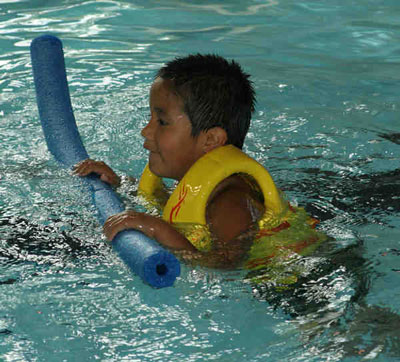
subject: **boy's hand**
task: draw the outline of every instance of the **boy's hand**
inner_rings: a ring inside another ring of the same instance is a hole
[[[78,176],[86,176],[92,173],[95,173],[99,175],[101,180],[111,185],[112,186],[117,187],[120,185],[121,181],[120,177],[116,175],[114,171],[107,165],[101,161],[96,161],[91,159],[87,159],[80,162],[74,166],[73,173]]]
[[[122,231],[132,229],[138,230],[142,232],[150,238],[154,238],[154,224],[157,222],[158,218],[150,215],[138,212],[131,210],[127,210],[120,213],[114,215],[108,218],[104,224],[103,228],[103,232],[108,240],[112,241],[117,234]]]

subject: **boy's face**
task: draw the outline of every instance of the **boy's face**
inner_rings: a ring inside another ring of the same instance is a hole
[[[143,147],[150,151],[149,158],[149,167],[152,172],[158,176],[181,180],[184,175],[192,165],[199,158],[204,154],[204,150],[202,142],[203,138],[201,134],[194,138],[191,134],[192,127],[189,119],[183,110],[183,102],[174,91],[173,85],[171,80],[161,78],[157,78],[152,85],[150,92],[150,106],[151,116],[149,121],[141,133],[145,139]]]

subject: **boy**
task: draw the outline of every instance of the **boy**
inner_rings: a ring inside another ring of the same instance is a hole
[[[254,254],[248,267],[256,268],[277,253],[270,248],[277,243],[288,250],[299,243],[295,236],[288,240],[285,233],[294,219],[299,219],[302,229],[312,230],[309,225],[314,221],[285,202],[265,169],[240,151],[249,127],[255,101],[254,91],[248,76],[237,63],[215,55],[198,55],[174,59],[159,70],[150,91],[150,120],[141,133],[144,138],[144,148],[149,151],[149,160],[139,185],[139,193],[163,212],[162,218],[143,213],[128,210],[109,218],[104,225],[104,234],[111,241],[117,233],[126,229],[137,229],[172,250],[186,250],[198,254],[212,256],[212,264],[228,267],[240,265],[248,258],[248,251],[252,248]],[[86,159],[75,167],[75,173],[81,177],[95,172],[104,181],[116,187],[121,183],[119,177],[104,163]],[[170,197],[164,189],[161,180],[164,176],[180,182]],[[305,248],[319,239],[314,230],[310,231]],[[253,243],[255,237],[259,241],[254,252]],[[265,253],[261,250],[270,249]]]

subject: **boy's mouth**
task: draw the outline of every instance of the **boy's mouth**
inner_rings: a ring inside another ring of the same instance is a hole
[[[152,153],[156,153],[156,152],[153,147],[150,147],[146,142],[143,144],[143,148],[144,148]]]

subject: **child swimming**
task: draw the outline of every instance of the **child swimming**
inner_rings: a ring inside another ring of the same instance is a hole
[[[160,210],[162,217],[129,210],[110,217],[104,224],[104,233],[110,241],[121,231],[128,229],[137,229],[172,250],[184,250],[210,258],[211,264],[226,267],[243,266],[250,269],[260,268],[278,255],[309,252],[315,248],[324,237],[314,229],[316,221],[308,216],[303,209],[291,206],[276,187],[266,169],[241,151],[255,105],[255,93],[249,77],[235,61],[228,61],[220,56],[196,54],[174,59],[159,70],[150,89],[150,120],[141,132],[144,139],[144,148],[149,151],[149,160],[140,180],[138,192],[151,204]],[[74,172],[81,177],[95,172],[104,181],[117,188],[121,181],[115,172],[103,162],[88,159],[76,165]],[[169,178],[179,182],[172,194],[168,194],[162,182],[162,178]]]

